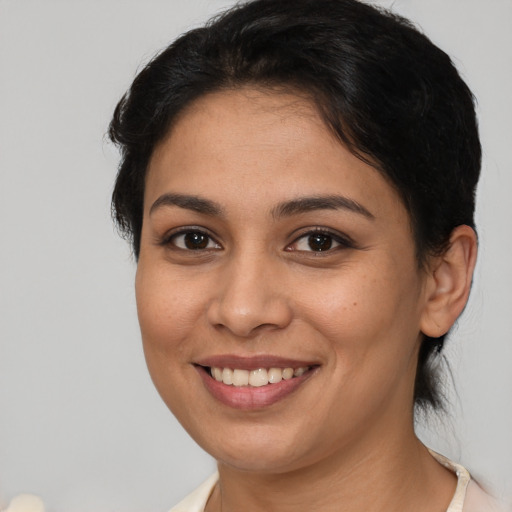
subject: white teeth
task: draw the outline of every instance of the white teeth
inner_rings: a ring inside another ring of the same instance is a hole
[[[236,386],[241,386],[248,385],[249,383],[249,371],[240,369],[235,369],[233,372],[233,385]]]
[[[252,370],[249,374],[249,385],[256,387],[267,385],[269,383],[267,370],[262,368],[261,368],[256,370]]]
[[[294,372],[293,368],[286,368],[282,370],[282,376],[284,380],[288,380],[292,378],[294,373]]]
[[[224,368],[222,371],[222,380],[224,384],[228,385],[232,385],[233,383],[233,370],[232,370],[228,368]]]
[[[217,382],[222,382],[226,385],[232,385],[238,387],[245,386],[260,387],[265,385],[278,383],[282,380],[288,380],[294,377],[300,377],[310,368],[306,367],[299,367],[294,369],[290,367],[286,368],[271,368],[269,369],[261,368],[253,370],[232,369],[228,368],[213,367],[209,370],[212,376]]]
[[[279,368],[270,368],[268,371],[268,382],[272,384],[280,382],[282,379],[282,370]]]

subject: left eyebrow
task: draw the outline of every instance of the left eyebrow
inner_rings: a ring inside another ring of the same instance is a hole
[[[271,210],[271,214],[275,218],[285,217],[317,210],[347,210],[361,215],[374,221],[375,217],[372,213],[358,202],[344,196],[338,195],[329,195],[327,196],[322,196],[304,197],[284,202],[278,205]]]

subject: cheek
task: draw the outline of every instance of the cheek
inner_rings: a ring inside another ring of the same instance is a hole
[[[400,396],[408,403],[412,389],[416,364],[417,343],[419,332],[417,311],[418,307],[418,297],[409,287],[418,285],[413,274],[402,274],[400,281],[396,276],[394,287],[389,285],[391,281],[378,278],[381,273],[360,275],[354,272],[336,283],[319,283],[310,297],[307,314],[321,340],[327,341],[329,375],[332,386],[325,388],[329,410],[334,403],[346,417],[344,432],[356,431],[359,425],[374,414],[378,414],[393,396]]]
[[[176,415],[181,416],[184,405],[191,399],[189,395],[190,391],[186,385],[187,377],[195,371],[190,365],[188,336],[196,323],[195,306],[191,296],[186,293],[187,289],[170,279],[161,266],[148,264],[142,258],[138,264],[135,283],[137,310],[146,362],[152,381],[163,400]]]
[[[139,262],[137,270],[135,288],[136,292],[137,310],[144,348],[147,356],[150,352],[165,353],[171,350],[175,356],[177,349],[180,349],[187,335],[196,323],[200,308],[199,299],[201,295],[191,292],[191,287],[185,286],[176,279],[170,279],[165,269]]]
[[[347,269],[337,275],[314,281],[314,286],[309,287],[310,293],[302,298],[300,306],[307,316],[310,323],[327,338],[332,340],[332,348],[345,353],[350,352],[362,354],[371,348],[379,352],[379,347],[388,351],[402,347],[409,342],[414,344],[419,333],[419,281],[414,270],[400,269],[393,267],[381,268],[369,266],[371,271],[359,272],[355,269]]]

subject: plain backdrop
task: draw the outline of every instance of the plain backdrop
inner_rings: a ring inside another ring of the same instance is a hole
[[[42,495],[49,512],[166,511],[214,470],[214,462],[191,441],[158,397],[145,368],[136,317],[133,288],[135,266],[126,243],[118,238],[111,223],[109,201],[119,155],[104,138],[112,111],[140,67],[170,40],[234,2],[226,0],[0,0],[0,508],[21,491]],[[451,415],[442,419],[419,420],[418,432],[428,444],[462,463],[502,495],[512,491],[512,226],[511,84],[512,80],[512,0],[381,0],[381,4],[411,18],[450,55],[476,95],[484,153],[483,176],[478,195],[478,222],[481,250],[470,304],[452,335],[447,352],[457,391],[450,393]]]

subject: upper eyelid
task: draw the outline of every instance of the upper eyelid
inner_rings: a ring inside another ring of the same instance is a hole
[[[331,237],[335,240],[346,245],[355,245],[355,243],[351,237],[345,234],[333,229],[320,227],[311,227],[307,228],[301,228],[305,230],[300,233],[295,233],[293,240],[291,243],[292,244],[296,242],[302,238],[309,235],[316,234],[323,234]]]

